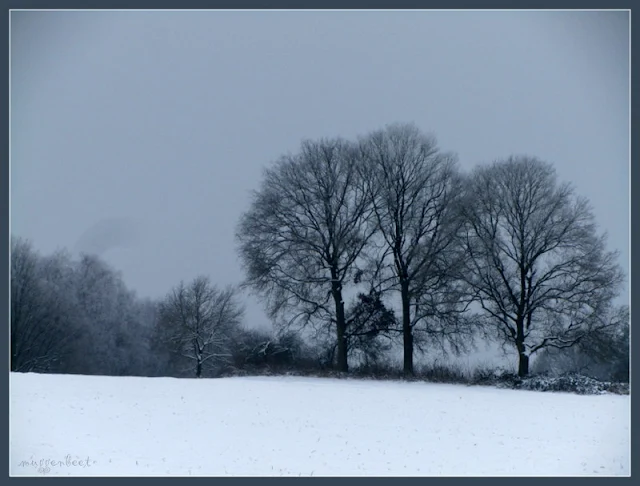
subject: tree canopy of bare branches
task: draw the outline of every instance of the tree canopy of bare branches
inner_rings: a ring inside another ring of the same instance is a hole
[[[287,315],[289,323],[330,325],[335,325],[338,354],[338,369],[346,372],[348,368],[345,311],[343,288],[356,272],[356,264],[372,233],[370,221],[370,204],[360,181],[355,151],[351,144],[340,139],[304,141],[298,154],[285,156],[265,172],[261,188],[256,192],[250,209],[243,215],[238,230],[239,250],[246,274],[246,284],[265,299],[270,317]]]
[[[456,325],[453,316],[461,313],[464,308],[462,304],[464,294],[457,290],[454,267],[459,264],[462,254],[458,251],[456,243],[461,223],[459,204],[462,186],[455,155],[440,151],[435,138],[424,134],[411,124],[396,124],[374,132],[361,140],[360,149],[364,162],[361,166],[375,217],[377,233],[384,242],[383,259],[388,259],[391,287],[400,291],[402,306],[402,323],[404,347],[404,373],[413,375],[414,330],[419,324],[425,335],[437,335],[442,338],[458,336],[462,326]]]
[[[91,255],[82,255],[75,261],[68,252],[62,250],[46,256],[39,255],[28,241],[12,236],[11,307],[11,370],[19,371],[116,375],[142,375],[148,372],[153,359],[150,353],[150,339],[155,320],[154,303],[137,299],[134,292],[127,289],[120,275],[101,259]]]
[[[11,371],[34,372],[50,371],[69,351],[69,342],[75,333],[73,327],[67,321],[51,279],[52,275],[48,273],[41,263],[41,258],[28,241],[18,238],[11,238]]]
[[[192,363],[194,373],[197,378],[201,377],[205,371],[220,367],[221,363],[231,356],[229,345],[234,332],[241,323],[244,311],[235,298],[235,290],[231,287],[221,290],[211,284],[208,277],[196,277],[189,285],[181,283],[172,290],[159,305],[159,324],[165,341],[174,353]]]
[[[592,212],[586,200],[576,196],[571,185],[559,183],[552,165],[532,157],[513,156],[505,160],[476,168],[469,178],[465,208],[465,234],[464,245],[470,257],[461,275],[473,290],[475,298],[506,343],[515,346],[519,357],[519,375],[528,375],[529,356],[546,347],[564,348],[572,346],[593,333],[616,325],[616,320],[623,314],[615,313],[612,304],[623,280],[623,272],[616,263],[616,254],[605,249],[605,235],[599,236]]]

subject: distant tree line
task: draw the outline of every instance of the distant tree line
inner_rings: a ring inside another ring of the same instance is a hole
[[[519,376],[529,375],[531,357],[537,356],[536,370],[579,368],[621,381],[629,380],[629,308],[615,304],[625,277],[614,251],[607,251],[605,235],[599,233],[589,202],[576,194],[572,185],[560,182],[551,164],[529,156],[513,156],[476,167],[468,173],[461,171],[455,154],[442,151],[434,138],[410,124],[393,124],[354,140],[336,139],[304,140],[297,152],[284,155],[264,171],[262,182],[238,224],[236,236],[245,278],[241,286],[261,298],[276,330],[268,333],[245,328],[238,287],[218,288],[205,276],[177,285],[160,301],[140,299],[125,286],[120,275],[98,258],[87,254],[75,260],[63,252],[41,257],[26,240],[14,237],[11,244],[11,369],[15,371],[154,376],[216,376],[242,372],[333,369],[342,373],[379,367],[396,343],[403,347],[403,375],[414,376],[414,354],[435,350],[460,353],[470,349],[479,335],[498,340],[517,357]]]

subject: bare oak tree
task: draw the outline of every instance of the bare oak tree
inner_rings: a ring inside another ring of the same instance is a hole
[[[273,317],[286,315],[290,324],[335,325],[338,354],[338,370],[348,371],[345,310],[342,286],[356,274],[356,263],[372,233],[369,222],[370,206],[359,177],[355,152],[351,144],[340,139],[303,142],[299,153],[282,157],[274,166],[265,171],[261,189],[255,193],[251,207],[242,217],[237,234],[240,255],[246,272],[246,284],[266,300],[269,314]]]
[[[576,196],[570,184],[560,184],[552,165],[531,157],[515,156],[476,169],[470,177],[465,208],[466,227],[464,245],[470,257],[461,275],[474,291],[474,296],[505,343],[514,345],[519,357],[519,376],[528,375],[530,355],[547,347],[562,348],[573,346],[593,333],[615,326],[620,314],[615,314],[612,304],[623,278],[623,272],[616,263],[616,253],[605,251],[605,235],[599,236],[593,215],[586,200]]]
[[[404,347],[404,373],[413,375],[414,330],[420,325],[424,334],[444,340],[457,336],[462,328],[453,317],[464,309],[462,305],[464,294],[456,290],[454,266],[458,264],[461,256],[455,245],[461,223],[458,201],[461,194],[461,180],[454,155],[441,152],[434,137],[423,134],[412,124],[395,124],[373,133],[361,140],[360,149],[364,162],[361,166],[365,173],[364,178],[374,211],[378,231],[385,243],[385,258],[390,257],[387,267],[391,274],[392,288],[399,290],[402,304],[402,327]]]
[[[161,303],[159,307],[159,324],[162,329],[165,341],[170,345],[173,352],[193,363],[193,369],[197,378],[201,377],[206,368],[218,366],[230,356],[229,341],[235,329],[240,325],[244,309],[236,302],[234,289],[230,287],[220,290],[211,284],[207,277],[196,277],[189,285],[181,283],[173,289]]]

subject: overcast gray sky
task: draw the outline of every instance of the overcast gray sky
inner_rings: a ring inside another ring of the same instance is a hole
[[[296,150],[301,139],[337,135],[353,137],[392,122],[411,122],[436,134],[443,149],[458,152],[463,169],[515,153],[534,155],[554,163],[561,178],[573,182],[579,193],[591,199],[600,226],[610,234],[609,245],[621,252],[621,263],[628,272],[629,246],[629,14],[625,12],[277,12],[62,12],[12,12],[11,23],[11,233],[28,238],[45,254],[60,248],[98,252],[124,275],[127,284],[142,296],[161,297],[177,282],[207,273],[217,284],[238,283],[242,278],[234,247],[234,231],[241,213],[248,207],[250,191],[259,185],[261,168],[284,152]],[[257,326],[267,320],[254,301],[248,301],[248,320]]]

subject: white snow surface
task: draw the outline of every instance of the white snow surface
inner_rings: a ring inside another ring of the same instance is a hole
[[[135,476],[489,476],[509,475],[576,476],[589,475],[628,476],[630,472],[630,397],[614,395],[583,396],[566,393],[536,392],[458,385],[287,377],[253,377],[213,379],[187,379],[45,375],[10,373],[10,475]]]

